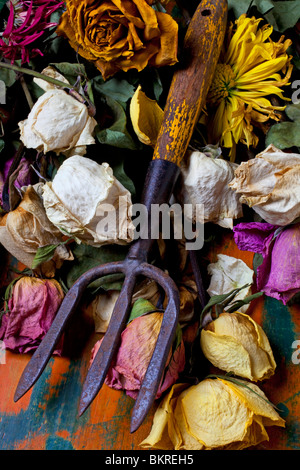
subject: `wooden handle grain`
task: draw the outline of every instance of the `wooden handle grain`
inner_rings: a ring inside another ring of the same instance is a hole
[[[190,23],[184,40],[182,60],[174,74],[164,112],[164,116],[153,155],[153,159],[161,159],[171,161],[179,166],[185,154],[195,126],[199,118],[200,113],[205,104],[205,100],[211,83],[224,39],[227,20],[227,0],[202,0],[199,5]]]

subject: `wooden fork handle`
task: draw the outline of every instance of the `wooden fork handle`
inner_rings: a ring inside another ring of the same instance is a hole
[[[192,18],[185,37],[181,58],[172,80],[165,108],[163,121],[154,151],[153,159],[160,159],[172,162],[179,166],[189,144],[195,125],[199,118],[200,113],[205,104],[206,97],[211,83],[224,39],[227,21],[227,0],[202,0]]]

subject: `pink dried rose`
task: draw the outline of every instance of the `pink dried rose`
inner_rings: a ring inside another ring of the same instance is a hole
[[[9,14],[6,26],[0,39],[0,51],[5,59],[9,59],[12,63],[16,60],[21,59],[22,64],[28,62],[30,58],[39,55],[43,55],[41,51],[37,46],[36,42],[48,29],[58,24],[50,21],[50,16],[65,3],[57,0],[11,0],[9,3]]]
[[[36,349],[47,332],[51,325],[59,308],[64,296],[63,290],[58,282],[53,279],[43,279],[27,276],[22,277],[13,285],[12,294],[8,302],[8,311],[2,316],[0,330],[0,339],[2,339],[6,348],[14,352],[27,353],[32,350]],[[61,355],[61,344],[57,346],[55,353]]]
[[[234,239],[239,249],[245,251],[250,251],[261,254],[263,259],[262,263],[257,268],[256,284],[258,291],[264,292],[268,296],[275,298],[286,304],[300,289],[300,223],[298,223],[283,227],[266,223],[255,222],[251,223],[242,223],[234,227]]]
[[[121,343],[117,354],[110,367],[105,380],[106,385],[117,390],[125,390],[127,395],[136,399],[156,344],[163,317],[163,313],[155,312],[140,316],[131,321],[121,335]],[[185,352],[183,340],[174,351],[170,350],[162,380],[157,392],[156,399],[160,397],[162,393],[174,384],[185,367]],[[99,340],[94,346],[90,363],[92,362],[103,340]]]

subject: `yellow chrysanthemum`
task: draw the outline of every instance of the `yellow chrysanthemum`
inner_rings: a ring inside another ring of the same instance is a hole
[[[209,113],[212,117],[212,123],[209,127],[213,143],[219,142],[222,146],[230,149],[233,155],[235,146],[240,141],[249,147],[257,145],[258,139],[253,130],[253,125],[259,125],[269,119],[280,120],[277,111],[282,111],[286,107],[273,106],[266,96],[271,95],[276,95],[282,99],[287,99],[282,94],[282,86],[287,85],[292,71],[291,57],[286,52],[292,42],[282,36],[277,43],[270,38],[273,28],[269,24],[258,27],[262,19],[250,18],[243,14],[235,21],[236,26],[235,31],[233,23],[229,28],[227,38],[224,44],[224,50],[221,54],[207,98],[207,105]]]

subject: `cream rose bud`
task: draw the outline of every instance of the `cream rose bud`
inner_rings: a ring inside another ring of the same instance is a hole
[[[266,379],[273,375],[276,367],[276,365],[268,338],[263,330],[249,315],[238,312],[230,313],[224,312],[215,320],[207,325],[201,332],[200,342],[203,353],[208,360],[216,367],[222,370],[253,381],[257,381]]]
[[[76,237],[77,241],[98,247],[105,244],[126,244],[133,240],[134,227],[131,218],[131,196],[128,190],[114,177],[112,168],[106,163],[99,164],[91,159],[77,155],[67,158],[58,170],[52,182],[46,183],[43,187],[43,201],[46,213],[51,222],[64,233],[72,237]]]
[[[243,215],[242,210],[242,206],[237,195],[227,186],[232,181],[237,164],[226,161],[221,158],[214,158],[209,154],[202,153],[198,151],[193,151],[188,156],[186,161],[182,166],[181,170],[182,174],[182,185],[176,196],[181,204],[192,205],[192,211],[188,212],[188,206],[185,211],[186,217],[194,222],[204,223],[211,222],[229,228],[233,228],[233,220],[239,218]],[[203,214],[196,212],[197,204],[203,206]]]
[[[20,134],[20,138],[26,148],[32,148],[45,153],[52,151],[57,154],[61,153],[69,155],[75,152],[84,156],[86,152],[86,146],[96,143],[92,134],[97,123],[95,119],[89,115],[86,105],[78,101],[63,90],[57,88],[43,80],[35,80],[41,88],[45,89],[45,93],[39,97],[30,112],[26,120],[19,122]],[[51,67],[47,67],[43,72],[46,75],[59,79],[68,83],[60,74],[54,72]]]

